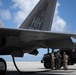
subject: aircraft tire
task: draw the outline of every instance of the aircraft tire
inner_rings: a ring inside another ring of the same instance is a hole
[[[6,61],[4,59],[0,58],[0,71],[6,72],[7,68]]]

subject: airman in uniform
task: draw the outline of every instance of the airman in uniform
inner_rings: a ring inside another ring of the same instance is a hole
[[[66,70],[68,69],[68,56],[65,51],[63,54],[63,69]]]

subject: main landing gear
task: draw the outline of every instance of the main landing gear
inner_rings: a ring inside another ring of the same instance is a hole
[[[5,60],[1,58],[0,59],[0,75],[2,73],[6,73],[7,69],[7,65]],[[18,72],[23,73],[25,72],[21,72],[18,68],[15,62],[15,61],[14,57],[12,57],[14,65]]]
[[[6,72],[7,68],[7,67],[6,63],[4,59],[0,58],[0,72]]]
[[[1,58],[0,59],[0,74],[6,73],[7,69],[7,65],[5,60]],[[17,66],[15,62],[15,61],[14,57],[12,57],[14,65],[18,72],[22,73],[24,73],[20,71]]]
[[[0,74],[6,73],[7,69],[7,65],[5,60],[1,58],[0,59]],[[15,67],[19,73],[26,73],[21,71],[20,71],[17,66],[15,60],[13,56],[12,55],[13,62]]]

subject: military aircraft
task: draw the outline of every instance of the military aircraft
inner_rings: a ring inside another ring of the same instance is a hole
[[[72,42],[71,37],[75,38],[76,36],[76,34],[72,34],[60,33],[51,32],[50,30],[51,30],[52,23],[55,10],[55,8],[57,0],[40,0],[38,3],[28,16],[21,25],[18,29],[6,28],[0,28],[0,55],[11,55],[13,59],[14,64],[17,70],[19,71],[19,70],[16,65],[15,62],[14,57],[23,57],[24,53],[28,53],[30,54],[37,55],[38,53],[37,49],[40,48],[46,48],[57,49],[61,48],[59,49],[65,48],[74,47],[74,43]],[[7,65],[5,60],[1,58],[0,59],[0,70],[5,70],[7,69]]]

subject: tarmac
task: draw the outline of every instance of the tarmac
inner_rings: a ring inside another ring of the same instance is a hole
[[[57,70],[45,69],[43,63],[42,63],[39,61],[31,62],[33,61],[26,62],[28,61],[19,61],[21,62],[17,61],[16,63],[19,69],[22,73],[19,73],[15,68],[13,62],[9,61],[7,61],[7,75],[76,75],[76,64],[74,65],[68,66],[68,70],[63,70],[63,66],[60,70]]]

